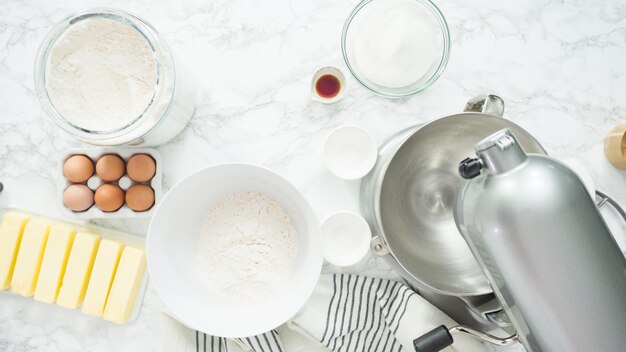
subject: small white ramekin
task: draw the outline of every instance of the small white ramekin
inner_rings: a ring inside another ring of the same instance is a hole
[[[369,173],[376,163],[378,152],[376,144],[372,136],[366,131],[360,127],[349,125],[344,125],[333,130],[328,136],[325,143],[324,152],[324,160],[326,165],[330,172],[339,177],[346,180],[354,180],[362,178]]]
[[[321,225],[321,229],[324,245],[324,257],[327,262],[336,266],[346,267],[358,264],[368,253],[370,248],[371,230],[367,222],[358,214],[351,212],[339,212],[328,217]]]

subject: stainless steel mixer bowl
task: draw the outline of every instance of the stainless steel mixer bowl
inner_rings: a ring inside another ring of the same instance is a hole
[[[380,219],[386,242],[393,254],[403,267],[430,287],[443,293],[466,296],[488,294],[492,290],[480,267],[458,231],[453,218],[452,208],[462,180],[458,174],[458,162],[474,152],[473,145],[482,138],[504,128],[510,128],[519,138],[527,153],[544,153],[543,149],[531,135],[511,122],[495,116],[479,113],[464,113],[439,119],[420,127],[400,146],[387,167],[380,191]]]
[[[471,311],[484,319],[485,312],[499,310],[490,285],[455,224],[452,211],[452,207],[462,181],[458,173],[458,162],[474,153],[473,146],[485,137],[504,128],[508,128],[515,133],[526,152],[545,154],[545,150],[528,132],[512,122],[501,117],[505,105],[498,96],[481,96],[470,101],[466,107],[466,112],[441,118],[400,132],[383,143],[379,151],[379,160],[374,169],[363,182],[361,188],[361,208],[373,229],[372,249],[375,254],[385,257],[410,283],[427,297],[433,293],[457,297],[470,306],[484,306]]]

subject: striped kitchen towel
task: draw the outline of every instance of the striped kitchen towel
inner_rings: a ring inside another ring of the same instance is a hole
[[[184,327],[168,318],[170,323],[164,324],[164,351],[203,352],[287,352],[310,351],[323,351],[346,352],[413,352],[412,339],[442,324],[450,326],[456,323],[401,282],[355,275],[341,274],[322,275],[311,297],[301,311],[289,322],[280,328],[261,335],[240,339],[228,339],[213,337]],[[461,336],[455,339],[455,344],[444,351],[482,352],[492,350],[472,339]]]
[[[177,321],[165,310],[162,316],[161,325],[163,351],[170,352],[233,352],[268,351],[287,352],[277,331],[273,330],[264,334],[246,338],[230,339],[208,335],[188,328]]]

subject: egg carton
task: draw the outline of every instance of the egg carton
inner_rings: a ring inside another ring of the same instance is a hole
[[[73,217],[85,219],[100,218],[130,218],[151,217],[153,214],[157,205],[162,197],[162,161],[160,155],[155,149],[149,148],[126,148],[108,147],[106,148],[76,148],[67,150],[64,155],[58,168],[58,174],[59,186],[58,195],[61,207],[65,213]],[[125,203],[119,210],[112,212],[106,212],[99,209],[94,203],[88,210],[80,212],[73,211],[65,206],[63,202],[63,193],[66,188],[74,183],[68,180],[63,174],[63,166],[66,160],[70,157],[78,154],[85,155],[93,160],[94,166],[98,159],[103,156],[109,154],[114,154],[118,155],[127,163],[130,158],[137,154],[146,154],[151,156],[154,160],[156,164],[155,176],[149,182],[139,183],[132,180],[125,173],[119,181],[111,182],[106,182],[101,179],[95,173],[92,177],[81,184],[86,184],[93,192],[104,183],[116,184],[126,192],[133,184],[145,184],[150,186],[155,192],[155,200],[153,206],[149,209],[145,211],[136,211],[130,208]]]
[[[9,205],[10,206],[0,208],[0,222],[6,212],[15,211],[28,215],[31,220],[35,220],[39,219],[51,224],[62,224],[74,229],[77,232],[85,232],[97,234],[103,239],[107,239],[117,241],[123,243],[124,245],[136,247],[145,250],[145,238],[140,235],[123,232],[95,225],[74,221],[62,220],[54,217],[23,210],[20,208]],[[81,309],[67,309],[56,305],[55,303],[51,304],[44,303],[33,300],[32,297],[25,297],[14,293],[9,289],[0,292],[0,300],[9,298],[17,300],[22,300],[29,301],[28,305],[41,306],[54,306],[64,313],[59,318],[67,317],[68,320],[80,317],[87,317],[99,320],[106,325],[118,326],[119,324],[88,315],[82,313]],[[137,320],[141,312],[148,283],[148,272],[146,267],[139,289],[130,319],[121,325],[131,324]]]

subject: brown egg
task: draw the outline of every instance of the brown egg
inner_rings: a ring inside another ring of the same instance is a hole
[[[146,182],[153,178],[155,174],[156,170],[156,164],[154,160],[151,156],[144,154],[137,154],[130,158],[127,164],[127,172],[129,177],[133,180],[137,182]]]
[[[140,184],[137,184],[132,186],[127,190],[125,200],[128,207],[136,211],[145,211],[151,208],[155,201],[155,194],[153,189],[149,186]]]
[[[112,212],[117,210],[123,206],[124,202],[124,192],[119,186],[112,184],[104,184],[98,188],[95,193],[95,203],[97,207],[106,212]]]
[[[77,212],[81,212],[86,210],[90,208],[94,203],[94,192],[89,188],[85,185],[81,184],[73,184],[66,188],[63,194],[63,201],[65,206],[70,209]]]
[[[99,177],[104,181],[110,182],[119,180],[123,176],[125,172],[125,164],[123,160],[120,156],[113,154],[108,154],[103,156],[97,161],[96,166],[96,172]]]
[[[76,183],[82,183],[87,181],[94,173],[94,168],[93,161],[88,157],[84,155],[73,155],[66,160],[63,166],[63,173],[66,178],[70,181]]]

